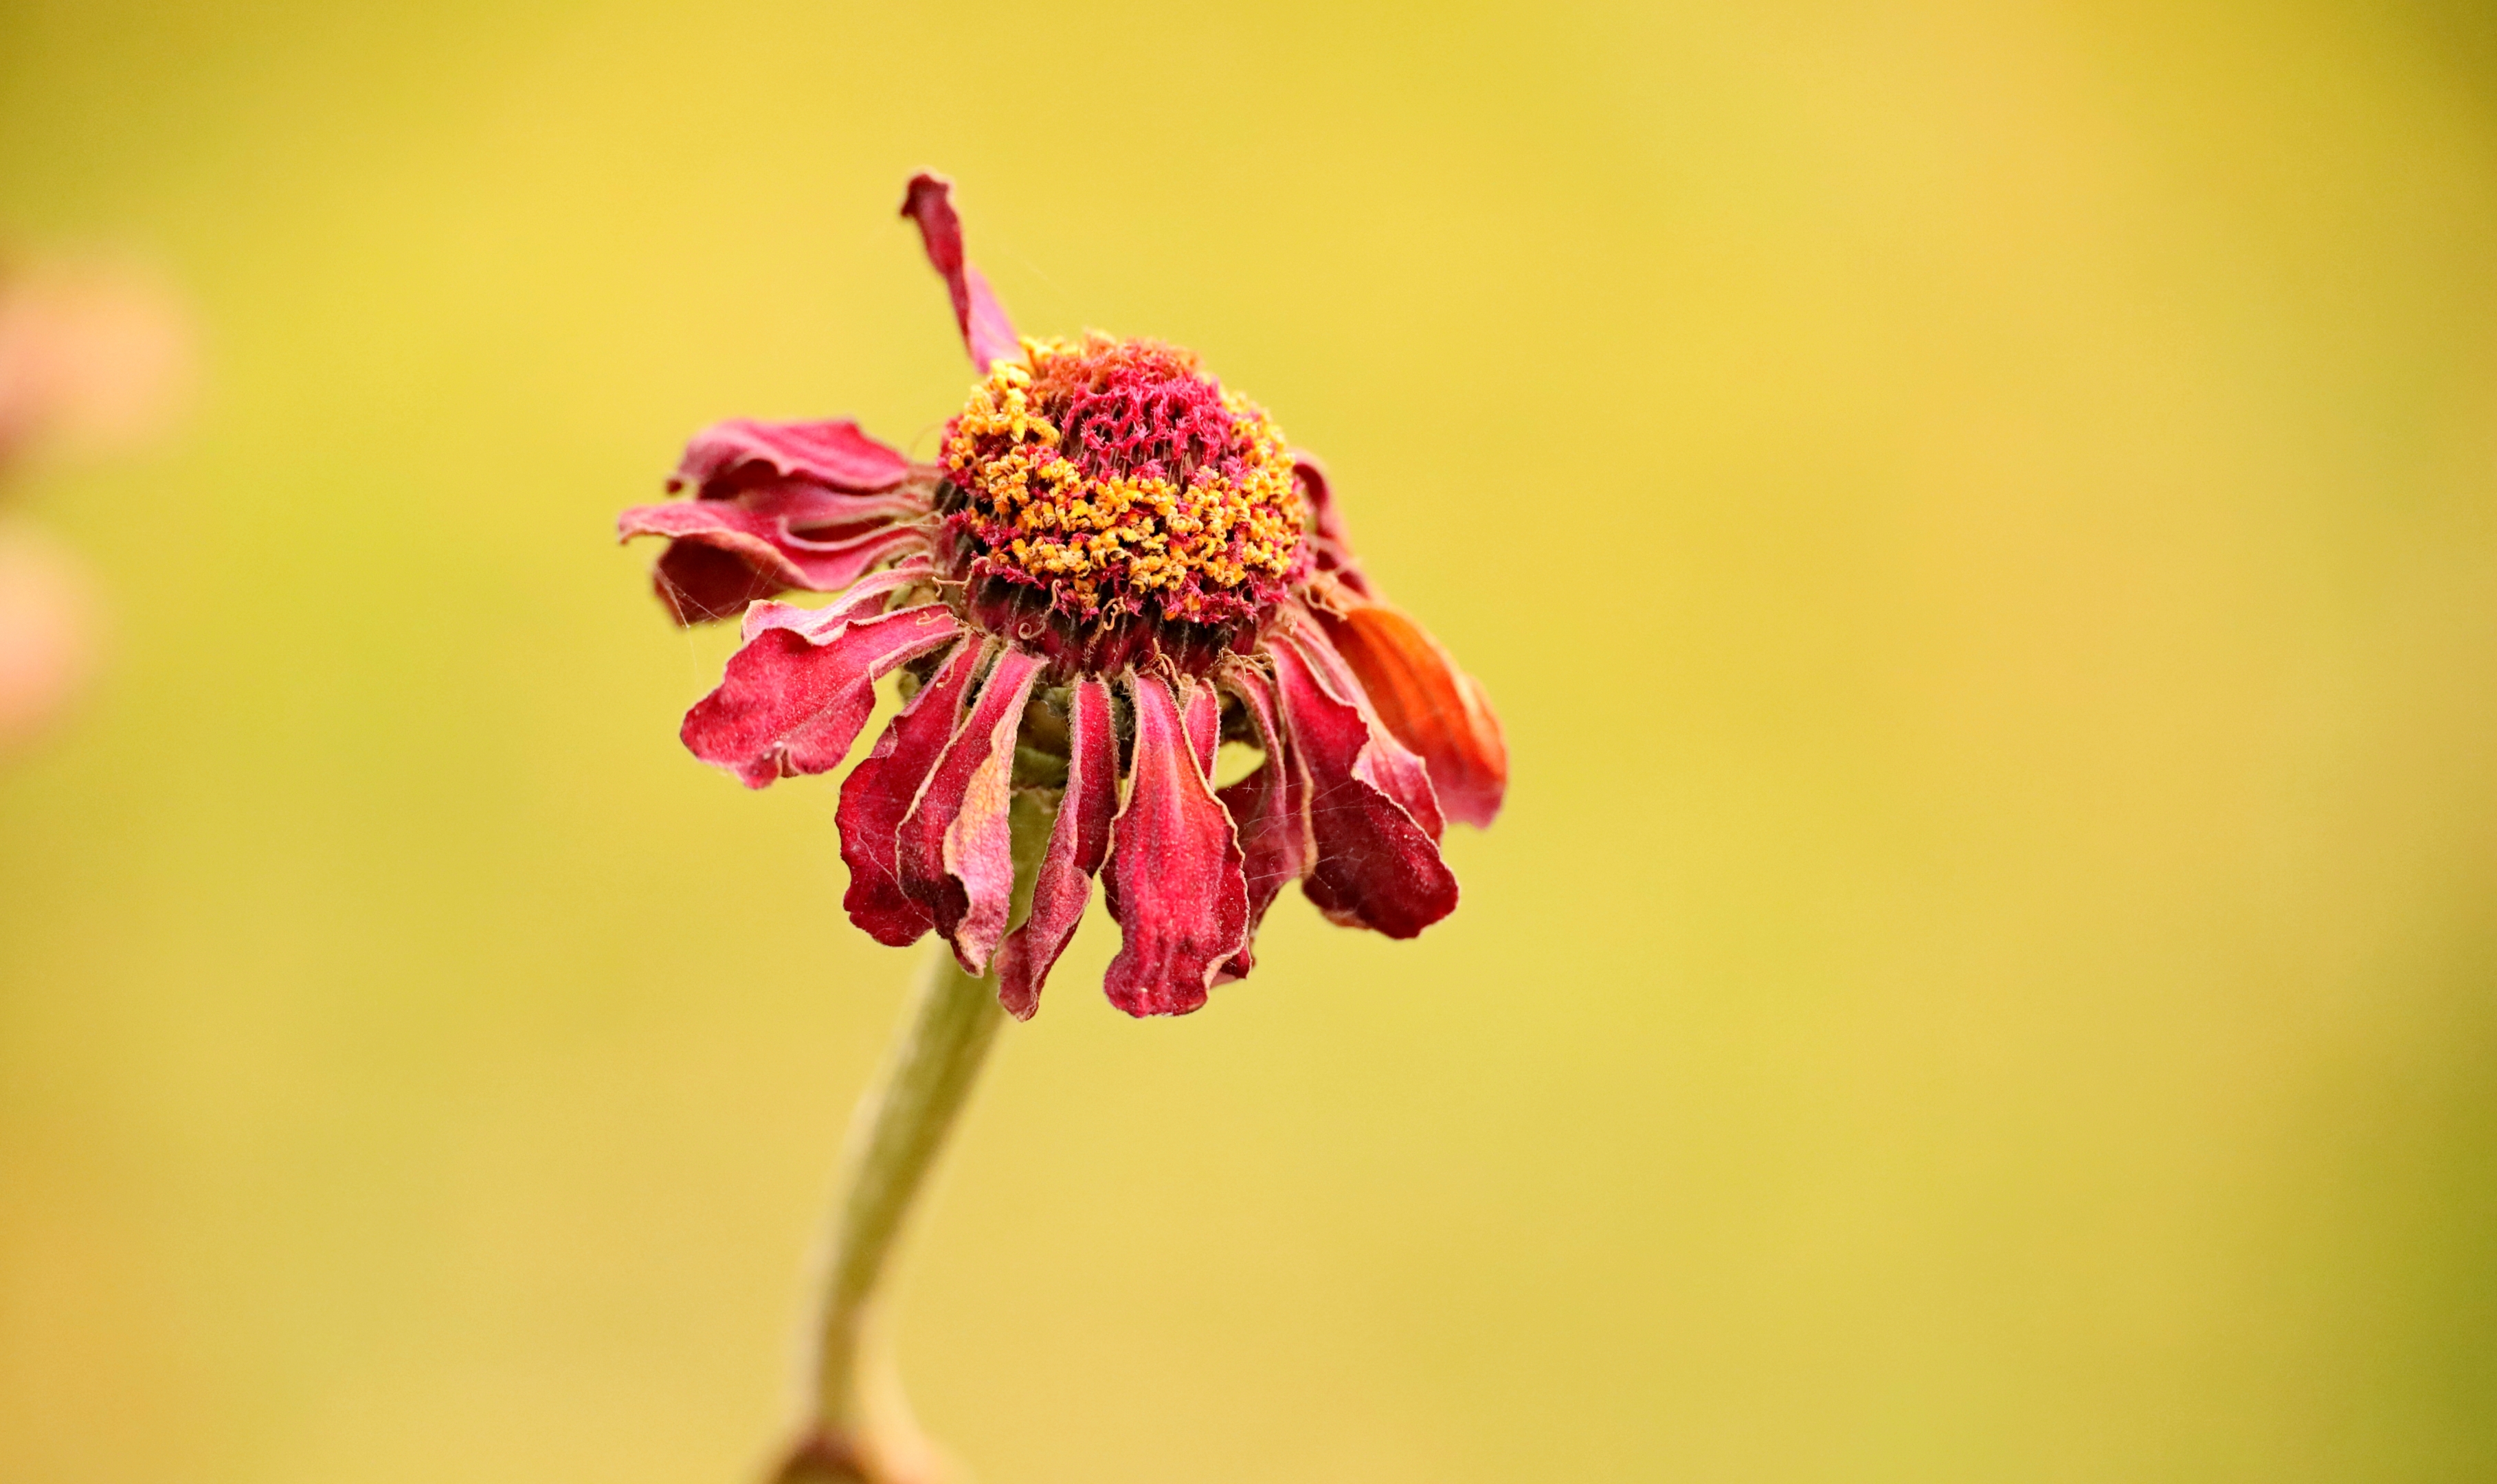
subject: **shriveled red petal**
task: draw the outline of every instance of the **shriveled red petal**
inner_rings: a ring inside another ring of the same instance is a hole
[[[681,623],[724,616],[752,599],[791,588],[840,591],[873,568],[927,544],[926,531],[911,519],[926,513],[926,503],[915,493],[850,495],[783,482],[757,487],[730,498],[680,500],[627,509],[618,519],[619,539],[654,534],[674,538],[656,572],[661,596]],[[742,580],[718,558],[689,554],[704,548],[726,555],[748,574]]]
[[[1076,681],[1069,694],[1069,775],[1037,876],[1028,916],[1005,939],[996,961],[1000,1001],[1018,1020],[1030,1018],[1047,976],[1078,927],[1090,895],[1091,880],[1105,860],[1118,801],[1118,757],[1110,695],[1106,682],[1089,677]]]
[[[1134,1016],[1183,1014],[1200,1007],[1218,969],[1242,949],[1248,916],[1243,853],[1231,822],[1209,783],[1213,747],[1193,744],[1199,735],[1210,742],[1218,724],[1218,701],[1212,687],[1184,679],[1185,697],[1176,701],[1165,679],[1130,675],[1136,733],[1127,804],[1117,818],[1105,880],[1106,902],[1122,929],[1122,947],[1109,967],[1104,987],[1113,1004]]]
[[[1426,763],[1384,725],[1360,683],[1322,627],[1305,613],[1295,610],[1286,614],[1284,627],[1325,689],[1334,698],[1354,707],[1369,730],[1370,743],[1361,754],[1365,777],[1412,817],[1435,843],[1443,836],[1444,820]]]
[[[671,542],[652,568],[652,587],[676,623],[685,627],[734,616],[755,601],[773,596],[788,588],[778,576],[760,573],[743,557],[731,552],[693,541]]]
[[[816,609],[774,602],[757,603],[744,610],[741,636],[748,643],[767,628],[793,628],[811,636],[825,635],[840,625],[883,611],[894,594],[929,579],[935,570],[927,556],[915,556],[860,580],[832,603]]]
[[[951,181],[932,173],[920,173],[909,182],[901,214],[917,222],[930,263],[945,277],[960,329],[976,371],[985,376],[995,361],[1015,359],[1021,355],[1021,345],[1010,320],[981,272],[966,262],[960,220],[951,201]]]
[[[898,831],[955,729],[964,697],[986,652],[980,641],[965,637],[888,725],[869,754],[843,781],[836,816],[843,859],[851,877],[842,904],[856,926],[889,946],[907,946],[932,926],[925,908],[902,889],[898,855]]]
[[[896,667],[940,647],[960,630],[960,622],[943,605],[930,604],[866,616],[812,633],[790,627],[767,627],[730,658],[720,685],[687,712],[680,736],[698,758],[735,773],[752,789],[766,786],[778,777],[825,772],[838,765],[873,706],[873,682]]]
[[[1370,596],[1372,589],[1356,559],[1340,511],[1332,499],[1329,482],[1322,464],[1313,455],[1296,449],[1293,453],[1295,478],[1312,513],[1313,527],[1308,539],[1316,570],[1332,573],[1357,595]]]
[[[1277,636],[1269,645],[1291,750],[1308,770],[1315,858],[1304,881],[1304,893],[1332,920],[1405,939],[1455,909],[1458,884],[1438,851],[1436,810],[1427,825],[1399,801],[1421,771],[1419,761],[1365,718],[1359,706],[1322,679],[1328,668],[1303,631]],[[1422,798],[1428,800],[1428,778],[1420,779]]]
[[[1029,692],[1044,661],[1026,650],[1010,647],[1001,652],[897,835],[901,888],[920,902],[940,933],[948,938],[966,973],[982,974],[1008,926],[1014,874],[1009,822],[1010,783],[1016,736]]]
[[[780,423],[737,419],[716,424],[697,434],[690,442],[668,488],[695,487],[704,499],[721,499],[776,478],[817,483],[836,490],[869,492],[894,489],[908,477],[913,466],[901,453],[866,434],[855,421],[847,419]]]
[[[1410,616],[1387,604],[1356,604],[1341,615],[1317,614],[1330,640],[1357,679],[1374,710],[1390,732],[1425,761],[1438,803],[1450,818],[1486,828],[1499,812],[1504,791],[1507,759],[1500,724],[1477,681],[1458,668],[1442,647]]]
[[[1224,670],[1220,685],[1242,700],[1255,727],[1265,758],[1258,768],[1217,794],[1234,822],[1242,844],[1248,911],[1248,940],[1222,970],[1222,980],[1245,978],[1253,968],[1253,939],[1265,914],[1285,885],[1307,872],[1314,852],[1309,809],[1310,787],[1304,767],[1290,752],[1287,736],[1279,721],[1270,683],[1262,673],[1242,664]]]

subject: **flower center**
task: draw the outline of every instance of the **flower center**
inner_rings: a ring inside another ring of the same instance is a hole
[[[1039,605],[1061,625],[1101,634],[1141,618],[1212,629],[1248,630],[1268,616],[1303,565],[1304,506],[1285,443],[1264,410],[1200,372],[1194,354],[1165,344],[1088,333],[1082,340],[1026,341],[1026,362],[998,362],[947,428],[941,462],[959,497],[949,497],[948,524],[962,575],[1016,588],[1014,607]]]

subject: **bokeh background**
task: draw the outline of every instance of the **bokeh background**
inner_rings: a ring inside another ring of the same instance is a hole
[[[32,1481],[721,1481],[744,1478],[781,1425],[808,1249],[839,1134],[911,968],[844,925],[829,781],[745,794],[673,741],[725,644],[670,630],[610,525],[711,418],[851,413],[923,454],[968,382],[940,291],[894,208],[914,168],[958,177],[974,250],[1027,331],[1153,332],[1192,345],[1331,462],[1374,571],[1489,684],[1516,757],[1507,816],[1452,843],[1466,906],[1409,945],[1334,931],[1288,898],[1248,981],[1185,1022],[1130,1024],[1093,990],[1116,934],[1097,915],[983,1089],[909,1267],[902,1349],[923,1413],[990,1484],[1145,1481],[2472,1480],[2497,1465],[2497,20],[2468,3],[1158,5],[11,3],[0,14],[0,223],[20,242],[142,252],[191,300],[201,381],[185,434],[151,457],[40,473],[16,502],[97,563],[114,616],[111,669],[72,724],[0,774],[0,1478]]]

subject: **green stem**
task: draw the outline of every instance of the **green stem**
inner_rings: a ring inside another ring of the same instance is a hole
[[[895,1372],[880,1301],[898,1239],[1004,1021],[994,977],[965,974],[942,940],[933,943],[900,1034],[853,1115],[833,1218],[805,1428],[774,1478],[776,1484],[934,1484],[945,1472],[941,1457],[915,1423]],[[1027,910],[1031,884],[1055,813],[1054,796],[1017,791],[1013,811],[1017,922]]]

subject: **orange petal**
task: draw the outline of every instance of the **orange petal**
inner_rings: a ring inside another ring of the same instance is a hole
[[[1501,805],[1506,778],[1506,751],[1500,725],[1482,689],[1413,618],[1389,605],[1358,604],[1342,616],[1320,614],[1328,635],[1361,682],[1378,715],[1393,736],[1423,758],[1442,808],[1448,817],[1480,827],[1489,826]]]

